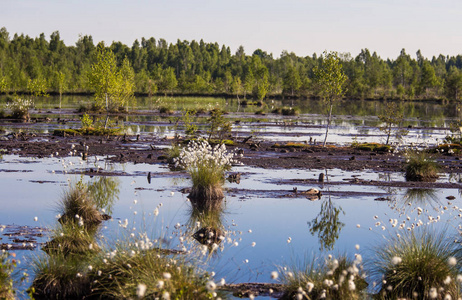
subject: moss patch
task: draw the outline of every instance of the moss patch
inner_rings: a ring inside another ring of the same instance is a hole
[[[98,136],[115,135],[119,135],[121,132],[121,128],[82,128],[80,129],[55,129],[53,133],[53,135],[58,136],[83,136],[87,135]]]

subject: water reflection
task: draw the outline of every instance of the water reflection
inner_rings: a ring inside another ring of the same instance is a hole
[[[308,222],[310,232],[313,236],[316,235],[318,236],[320,246],[320,250],[332,250],[336,242],[339,237],[340,232],[345,225],[343,222],[340,222],[340,213],[345,214],[341,207],[336,207],[332,201],[330,197],[324,199],[322,203],[320,212],[312,221]]]
[[[433,189],[425,188],[411,188],[406,190],[406,191],[403,197],[395,196],[391,197],[392,208],[400,212],[401,213],[405,213],[410,211],[414,211],[416,208],[429,206],[436,210],[441,203],[438,196],[437,190]]]
[[[191,205],[190,216],[187,225],[190,231],[190,235],[199,243],[206,246],[211,253],[224,239],[225,235],[225,228],[222,219],[224,208],[224,204],[222,199],[209,201],[207,200],[191,200]]]
[[[113,207],[115,202],[119,199],[120,187],[120,179],[116,177],[112,176],[99,176],[94,178],[87,183],[88,190],[94,201],[98,209],[103,210],[108,214],[112,216]]]

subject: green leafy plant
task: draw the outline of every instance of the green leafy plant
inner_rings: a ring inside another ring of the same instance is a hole
[[[220,109],[216,108],[210,111],[211,116],[208,120],[209,128],[207,132],[208,134],[208,142],[212,141],[212,138],[218,140],[218,143],[221,143],[231,132],[232,127],[230,122],[224,118],[224,112]]]
[[[401,140],[403,136],[407,135],[408,131],[400,126],[404,119],[404,110],[402,106],[398,106],[396,103],[392,102],[387,104],[385,110],[383,114],[379,116],[380,121],[382,121],[385,125],[379,128],[384,131],[387,136],[386,143],[384,144],[388,145],[390,140],[391,135],[393,134],[394,128],[396,128],[394,136],[395,135],[396,139]]]
[[[82,128],[91,128],[93,125],[93,121],[88,114],[84,113],[81,118],[81,122]]]

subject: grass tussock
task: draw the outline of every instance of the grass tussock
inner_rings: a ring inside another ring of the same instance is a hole
[[[72,222],[68,223],[64,223],[52,232],[52,239],[45,244],[41,249],[51,256],[55,255],[72,256],[82,256],[93,255],[99,251],[100,249],[95,237],[96,233],[96,228],[92,228],[90,232],[77,224]]]
[[[99,299],[134,299],[144,297],[148,299],[208,299],[213,297],[214,290],[210,288],[207,284],[210,279],[207,274],[195,265],[188,262],[185,257],[175,256],[163,256],[153,249],[142,249],[128,245],[119,245],[117,249],[108,254],[98,257],[94,264],[92,271],[87,274],[92,283],[92,295]]]
[[[411,181],[435,181],[438,177],[439,165],[430,154],[424,151],[412,150],[408,150],[405,154],[406,161],[405,164],[405,176],[406,180]]]
[[[88,269],[88,263],[79,256],[71,257],[62,253],[56,253],[51,256],[44,255],[34,260],[33,268],[36,275],[31,287],[32,293],[35,299],[81,299],[90,294],[90,283],[86,273]]]
[[[298,116],[300,113],[300,109],[296,107],[283,107],[281,108],[276,108],[272,110],[272,113],[275,114],[279,114],[285,116]]]
[[[103,220],[107,219],[107,216],[103,215],[97,208],[89,192],[87,185],[79,182],[70,186],[69,190],[65,191],[60,204],[62,210],[59,222],[63,224],[74,223],[88,230],[100,224]]]
[[[179,156],[175,161],[175,166],[186,170],[191,177],[193,185],[189,197],[191,200],[206,201],[220,199],[224,197],[222,188],[225,178],[225,172],[229,170],[233,161],[234,153],[227,153],[225,145],[216,145],[212,147],[206,140],[198,141],[192,140],[188,146],[182,149]]]
[[[377,247],[375,259],[371,263],[371,274],[380,284],[376,299],[396,299],[400,298],[413,299],[458,299],[461,295],[460,286],[461,278],[458,272],[457,262],[461,259],[457,253],[457,244],[443,234],[429,232],[425,230],[417,231],[413,230],[401,236],[395,236],[387,240],[384,244]]]
[[[15,260],[10,260],[10,254],[7,252],[0,252],[0,299],[12,300],[16,298],[14,296],[15,294],[13,288],[13,281],[11,277],[15,264]]]
[[[366,299],[366,292],[367,284],[363,277],[362,271],[362,260],[361,256],[357,254],[354,261],[350,260],[344,256],[341,256],[337,259],[329,256],[327,260],[316,259],[306,260],[300,264],[297,264],[292,267],[278,267],[279,281],[285,286],[285,291],[282,299],[326,299],[331,300],[354,299]],[[277,277],[277,274],[272,274],[272,278]]]

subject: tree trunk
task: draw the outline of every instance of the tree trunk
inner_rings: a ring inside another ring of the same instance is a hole
[[[331,104],[329,109],[328,120],[326,128],[326,132],[325,137],[323,144],[323,147],[325,147],[327,138],[330,125],[331,121],[332,115],[333,104]]]
[[[106,92],[105,96],[106,100],[106,110],[107,114],[105,122],[104,128],[107,129],[107,127],[109,116],[109,111],[108,100],[108,96]]]

